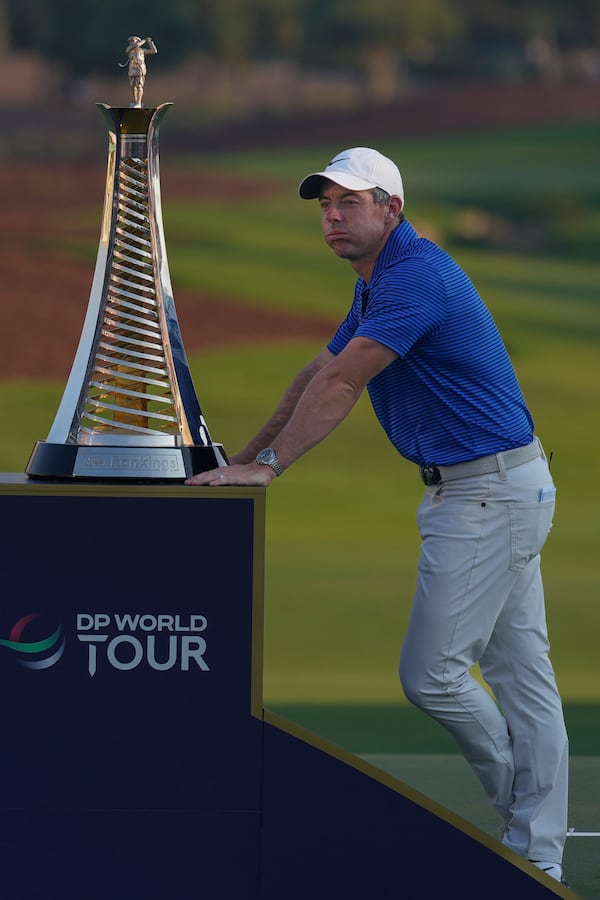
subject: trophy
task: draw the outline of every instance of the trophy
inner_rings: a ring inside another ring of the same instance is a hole
[[[134,101],[126,108],[114,108],[98,102],[109,128],[108,162],[102,222],[96,265],[83,329],[64,393],[46,441],[37,441],[25,470],[31,478],[129,479],[140,480],[184,479],[193,474],[228,463],[222,444],[213,444],[197,398],[177,319],[169,271],[161,212],[158,139],[160,124],[171,103],[147,109],[142,102],[146,71],[145,54],[158,52],[152,40],[132,36],[127,47],[129,78]]]

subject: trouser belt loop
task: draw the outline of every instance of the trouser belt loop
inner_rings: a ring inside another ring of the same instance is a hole
[[[547,458],[544,449],[540,440],[537,436],[535,439],[539,448],[541,458],[547,462]]]
[[[502,452],[498,454],[496,454],[496,458],[498,467],[498,471],[499,475],[502,480],[507,480],[507,472]]]

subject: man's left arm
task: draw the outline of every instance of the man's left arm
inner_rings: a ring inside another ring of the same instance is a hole
[[[284,470],[325,438],[344,420],[356,403],[368,382],[397,358],[398,354],[385,345],[366,337],[354,337],[342,352],[321,369],[311,381],[298,402],[292,417],[271,445],[275,452],[281,466]],[[276,475],[270,466],[252,462],[248,464],[225,467],[197,474],[187,480],[185,484],[200,485],[220,485],[227,484],[268,486]]]

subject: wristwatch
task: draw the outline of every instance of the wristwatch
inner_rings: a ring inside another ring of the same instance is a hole
[[[263,465],[267,465],[271,467],[277,476],[279,476],[284,472],[278,460],[275,451],[271,448],[266,448],[261,450],[256,457],[256,463]]]

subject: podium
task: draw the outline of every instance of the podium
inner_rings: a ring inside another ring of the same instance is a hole
[[[563,888],[529,872],[529,866],[471,825],[365,762],[263,709],[262,666],[265,492],[263,488],[195,488],[166,484],[41,482],[10,474],[0,476],[0,520],[2,524],[2,601],[0,607],[0,667],[3,725],[0,807],[0,864],[2,895],[13,900],[335,900],[457,897],[482,898],[573,896]]]

